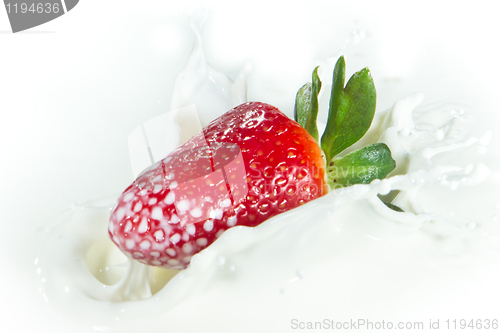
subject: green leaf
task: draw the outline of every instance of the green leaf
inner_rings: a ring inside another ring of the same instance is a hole
[[[404,210],[397,206],[392,204],[393,203],[388,203],[384,202],[385,205],[389,208],[397,212],[404,212]]]
[[[341,186],[347,186],[355,184],[368,184],[375,179],[383,179],[395,168],[396,164],[395,160],[391,157],[391,152],[387,145],[383,143],[375,143],[355,151],[345,156],[331,159],[327,167],[328,183],[332,189]]]
[[[306,124],[307,112],[310,108],[310,97],[312,86],[310,82],[305,83],[298,91],[296,95],[295,105],[294,112],[294,120],[299,123],[303,128]]]
[[[319,66],[314,69],[312,76],[312,83],[307,83],[299,89],[297,93],[294,114],[295,120],[319,143],[319,137],[317,125],[317,117],[319,108],[318,105],[318,95],[321,88],[321,82],[317,73]]]
[[[326,128],[321,140],[321,148],[325,153],[327,161],[334,157],[344,150],[358,141],[368,130],[374,117],[376,105],[376,95],[375,86],[369,70],[366,68],[352,75],[344,89],[345,75],[345,61],[342,55],[337,62],[334,70],[329,112]]]

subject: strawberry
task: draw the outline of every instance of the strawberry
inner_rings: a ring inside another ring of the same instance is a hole
[[[325,164],[321,149],[311,135],[296,122],[271,105],[257,102],[249,102],[236,107],[213,121],[197,135],[171,153],[164,159],[144,171],[121,195],[110,217],[109,234],[114,243],[127,255],[143,263],[173,269],[183,269],[189,264],[191,257],[214,242],[225,230],[236,225],[254,227],[273,216],[301,205],[326,193]]]
[[[167,157],[146,170],[123,192],[111,214],[109,228],[109,236],[125,254],[146,264],[173,269],[184,269],[189,263],[192,256],[211,244],[227,229],[237,225],[253,227],[273,216],[301,205],[325,194],[329,189],[358,184],[369,184],[372,180],[385,178],[396,166],[389,149],[384,143],[376,143],[361,148],[343,156],[338,155],[359,140],[370,127],[375,112],[376,94],[371,74],[367,68],[355,73],[345,85],[345,59],[341,56],[335,65],[328,118],[325,130],[320,139],[316,122],[318,111],[318,95],[322,87],[317,68],[313,71],[312,83],[307,83],[297,92],[294,122],[275,107],[259,102],[245,103],[227,112],[213,121],[199,133],[171,153]],[[392,203],[386,203],[388,207],[394,209]]]

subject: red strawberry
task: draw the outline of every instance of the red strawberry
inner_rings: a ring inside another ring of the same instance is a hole
[[[319,197],[326,192],[324,163],[322,152],[312,137],[297,123],[289,118],[276,108],[267,104],[253,102],[243,104],[229,111],[209,124],[203,131],[175,150],[168,156],[145,171],[124,191],[111,215],[109,229],[110,237],[124,253],[146,264],[174,269],[181,269],[187,266],[192,256],[212,243],[227,229],[235,225],[256,226],[271,217]]]

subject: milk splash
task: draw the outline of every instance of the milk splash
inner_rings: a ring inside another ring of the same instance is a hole
[[[222,110],[228,110],[247,101],[247,86],[246,79],[251,70],[251,66],[248,62],[239,73],[234,82],[224,74],[219,72],[213,68],[206,62],[201,34],[201,28],[207,17],[207,12],[199,9],[192,13],[191,27],[195,36],[195,43],[191,54],[185,67],[176,77],[171,102],[170,109],[174,110],[185,107],[189,105],[195,105],[198,111],[202,126],[206,126],[209,122],[219,116]],[[184,127],[190,126],[186,123]]]
[[[201,28],[207,16],[207,12],[198,8],[191,14],[191,27],[195,37],[195,42],[185,68],[176,76],[169,112],[156,117],[142,124],[129,135],[129,151],[133,173],[135,179],[146,168],[164,158],[172,151],[198,133],[212,120],[220,115],[220,110],[228,110],[247,101],[246,95],[247,91],[246,79],[252,69],[248,62],[239,73],[235,81],[212,68],[206,61],[202,43]]]
[[[211,323],[221,311],[225,314],[225,324],[218,332],[232,331],[248,317],[245,312],[252,308],[254,321],[264,320],[264,313],[272,313],[275,320],[266,327],[279,332],[281,320],[290,320],[290,313],[299,311],[304,317],[324,314],[325,309],[340,318],[354,314],[353,303],[357,303],[356,313],[376,315],[385,310],[395,314],[399,303],[389,303],[404,293],[413,307],[429,290],[420,288],[415,296],[402,286],[404,281],[433,278],[434,286],[446,286],[450,274],[460,273],[471,274],[471,268],[478,269],[468,258],[472,255],[482,258],[484,253],[491,254],[496,262],[500,256],[499,228],[495,213],[495,202],[500,202],[499,172],[490,170],[481,160],[492,133],[485,131],[474,132],[475,121],[463,106],[446,104],[415,110],[424,97],[417,93],[397,102],[392,109],[378,113],[368,133],[356,146],[381,141],[389,145],[398,168],[386,179],[339,189],[300,207],[274,217],[255,228],[235,227],[228,230],[213,244],[193,257],[190,266],[176,274],[129,262],[108,239],[107,230],[110,207],[76,206],[61,216],[58,225],[47,231],[36,260],[36,271],[40,280],[40,292],[48,303],[60,313],[88,331],[135,332],[146,329],[151,332],[199,327],[196,322]],[[177,78],[172,101],[172,109],[195,103],[204,124],[216,116],[215,112],[245,101],[245,77],[249,69],[247,65],[234,84],[226,77],[209,66],[204,59],[199,27],[204,15],[193,19],[196,42],[186,67]],[[213,110],[204,109],[201,98],[223,97]],[[381,197],[403,208],[405,212],[392,211],[381,201]],[[400,266],[408,260],[415,260],[412,266]],[[481,213],[471,211],[470,207],[481,207]],[[498,269],[488,273],[499,277]],[[379,289],[385,291],[383,303]],[[251,326],[240,331],[250,331]]]

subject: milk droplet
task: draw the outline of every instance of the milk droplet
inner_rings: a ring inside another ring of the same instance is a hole
[[[217,261],[218,265],[223,266],[225,264],[226,260],[223,256],[219,256],[218,258],[217,256]]]

